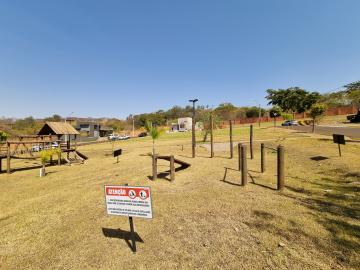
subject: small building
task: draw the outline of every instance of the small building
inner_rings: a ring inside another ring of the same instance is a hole
[[[113,128],[105,126],[101,126],[99,123],[93,122],[78,122],[76,128],[80,133],[85,134],[85,136],[90,137],[96,137],[94,138],[101,137],[105,137],[113,133]]]
[[[112,127],[106,126],[100,126],[100,137],[106,137],[112,134],[114,130]]]
[[[192,128],[192,118],[190,117],[187,117],[183,118],[178,118],[178,122],[179,130],[191,130]]]

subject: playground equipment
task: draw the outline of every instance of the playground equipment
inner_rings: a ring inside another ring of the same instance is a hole
[[[166,160],[170,162],[170,169],[166,174],[170,173],[170,181],[174,181],[175,179],[175,172],[177,169],[177,171],[185,169],[191,166],[192,165],[188,163],[175,158],[174,157],[173,155],[167,156],[162,156],[154,155],[153,157],[152,155],[153,161],[153,173],[152,180],[156,180],[158,176],[157,169],[157,160],[160,159]],[[181,166],[176,169],[175,168],[175,163],[180,164],[180,165]]]
[[[7,159],[7,173],[11,173],[11,159],[31,159],[33,160],[41,158],[39,152],[46,149],[59,148],[58,159],[58,165],[61,166],[62,153],[66,153],[64,159],[69,165],[82,163],[89,158],[77,150],[76,141],[76,137],[79,133],[69,123],[53,122],[46,122],[37,135],[22,135],[8,140],[4,143],[0,144],[0,174],[2,170],[2,160]],[[73,135],[74,147],[71,147],[71,137]],[[51,159],[50,161],[51,165],[53,162]]]
[[[277,190],[283,190],[285,186],[285,150],[284,146],[280,145],[276,148],[272,148],[267,146],[263,143],[261,143],[261,152],[260,150],[261,156],[261,173],[264,173],[266,169],[266,149],[272,150],[277,152]],[[245,144],[238,143],[238,155],[239,171],[241,171],[241,183],[244,187],[247,183],[247,177],[248,173],[247,164],[247,148]]]

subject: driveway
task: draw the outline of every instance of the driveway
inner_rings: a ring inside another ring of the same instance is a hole
[[[322,126],[315,126],[315,133],[324,135],[341,134],[351,138],[360,138],[360,124],[359,127],[348,127],[330,126],[326,126],[320,125]],[[297,130],[303,132],[307,132],[311,133],[312,131],[312,126],[291,126],[289,127],[281,127],[283,128]]]

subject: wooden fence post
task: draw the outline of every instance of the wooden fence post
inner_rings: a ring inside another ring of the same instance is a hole
[[[152,169],[153,171],[153,179],[151,180],[155,181],[157,178],[157,156],[155,155],[153,155],[153,163],[152,161],[153,165],[152,163],[153,167]]]
[[[58,140],[58,166],[61,166],[61,141]]]
[[[265,144],[263,143],[261,143],[261,172],[264,173],[265,171],[265,166],[266,168],[265,164],[266,160],[265,162]]]
[[[214,156],[214,147],[213,132],[213,116],[211,112],[210,117],[210,134],[211,138],[210,136],[211,142],[211,158],[215,157]]]
[[[171,181],[174,181],[175,179],[175,168],[174,161],[174,157],[172,154],[170,157],[170,177]]]
[[[230,128],[230,157],[232,160],[233,156],[233,131],[232,120],[229,120]]]
[[[250,156],[252,160],[254,158],[253,151],[253,126],[251,123],[250,128]]]
[[[240,143],[238,143],[238,168],[240,172],[241,170],[241,160],[242,162],[241,157],[241,148],[242,144]]]
[[[242,186],[245,186],[247,183],[247,170],[246,149],[246,145],[242,145],[241,148],[241,182]]]
[[[10,162],[11,164],[10,159],[11,159],[10,152],[10,145],[11,144],[7,143],[7,173],[10,174],[11,170],[10,165],[11,167]]]
[[[284,166],[284,147],[280,145],[277,149],[277,189],[279,190],[283,190],[285,185]]]

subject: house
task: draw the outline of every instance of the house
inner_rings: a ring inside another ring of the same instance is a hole
[[[88,137],[96,137],[94,138],[101,137],[105,137],[113,133],[113,128],[105,126],[100,125],[99,123],[93,122],[77,122],[76,129],[77,130],[82,134],[84,134]]]
[[[192,128],[192,118],[190,117],[187,117],[183,118],[178,118],[178,122],[179,130],[191,130]]]
[[[190,117],[187,117],[183,118],[178,118],[178,123],[171,123],[171,125],[170,129],[175,132],[178,131],[188,131],[192,130],[192,118]],[[204,127],[203,122],[196,122],[195,125],[195,130],[202,130]]]

